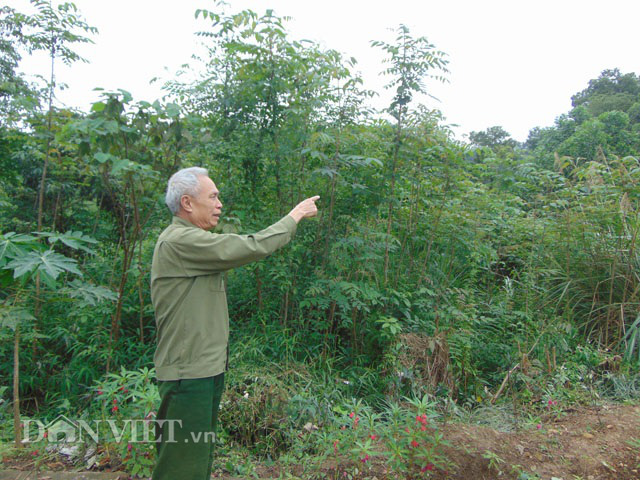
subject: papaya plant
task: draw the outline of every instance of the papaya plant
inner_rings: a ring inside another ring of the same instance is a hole
[[[13,330],[14,342],[13,391],[14,439],[16,447],[20,447],[22,439],[20,415],[20,344],[21,330],[27,330],[34,317],[30,310],[38,299],[32,299],[37,277],[51,290],[55,292],[59,277],[69,275],[82,276],[76,260],[54,251],[55,243],[60,242],[72,249],[90,250],[88,246],[96,241],[80,232],[70,232],[63,234],[48,232],[37,232],[49,240],[48,248],[38,242],[37,236],[8,232],[0,235],[0,269],[12,271],[12,278],[3,277],[3,281],[6,285],[7,294],[1,299],[0,310],[1,325]]]

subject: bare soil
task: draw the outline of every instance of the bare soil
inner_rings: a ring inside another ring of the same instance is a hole
[[[536,474],[542,479],[556,478],[566,480],[623,480],[640,479],[640,449],[631,447],[628,441],[640,438],[640,407],[633,405],[607,405],[600,407],[585,407],[565,413],[539,429],[510,433],[499,432],[493,428],[465,425],[450,426],[445,435],[453,447],[449,449],[449,457],[457,466],[456,471],[448,475],[440,473],[433,477],[439,479],[516,479],[524,472],[532,477]],[[490,466],[490,458],[494,456],[505,462],[493,461]]]

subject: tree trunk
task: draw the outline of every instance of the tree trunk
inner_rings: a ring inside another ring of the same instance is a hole
[[[326,265],[326,261],[328,257],[329,245],[330,239],[332,232],[332,222],[335,203],[335,194],[338,172],[338,165],[337,160],[339,155],[340,143],[340,133],[338,133],[338,138],[336,144],[336,148],[333,161],[333,168],[334,172],[332,176],[330,191],[330,199],[328,215],[326,223],[327,225],[326,229],[324,251],[322,263],[322,270],[324,270]]]
[[[52,106],[52,102],[55,84],[55,79],[54,72],[56,48],[52,37],[51,42],[50,58],[51,62],[49,87],[48,92],[47,136],[45,151],[45,155],[43,163],[43,168],[39,187],[38,200],[37,227],[37,232],[42,232],[43,210],[47,170],[50,156],[52,129],[52,117],[53,113]],[[40,297],[41,284],[40,281],[40,274],[38,271],[35,281],[36,285],[35,306],[34,310],[36,319],[35,328],[38,329],[38,320],[41,306]],[[34,342],[33,354],[35,358],[36,352],[35,343]]]
[[[44,161],[39,190],[38,205],[37,230],[39,233],[42,229],[43,201],[46,176],[50,153],[51,144],[52,122],[52,102],[55,84],[55,79],[54,72],[56,48],[55,43],[52,38],[51,45],[50,58],[51,62],[50,75],[50,80],[48,92],[48,105],[47,128],[47,138]]]
[[[399,259],[405,259],[405,249],[410,238],[413,234],[413,224],[414,208],[417,203],[417,199],[415,199],[414,194],[416,190],[414,182],[412,184],[410,198],[410,206],[409,217],[405,229],[405,233],[401,245]],[[410,261],[406,268],[401,264],[397,267],[394,284],[394,288],[397,288],[401,274],[407,274],[407,279],[410,269]],[[414,172],[414,178],[418,178],[418,172]]]
[[[402,106],[398,114],[398,122],[396,128],[396,135],[392,157],[391,181],[389,195],[389,201],[386,234],[385,243],[384,266],[384,277],[385,287],[388,283],[389,253],[389,246],[393,215],[393,207],[395,188],[397,162],[401,144],[402,122],[403,115]]]
[[[20,412],[19,380],[19,354],[20,332],[20,326],[19,323],[16,327],[14,338],[14,360],[13,383],[13,405],[14,427],[14,439],[16,448],[20,448],[22,445],[22,428]]]

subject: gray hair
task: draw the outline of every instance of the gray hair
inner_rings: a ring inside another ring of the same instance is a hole
[[[197,167],[188,167],[180,170],[172,175],[169,179],[165,198],[165,202],[172,214],[176,215],[179,211],[181,207],[181,199],[183,195],[187,195],[194,196],[198,194],[199,184],[198,177],[203,176],[208,176],[208,172],[205,168]]]

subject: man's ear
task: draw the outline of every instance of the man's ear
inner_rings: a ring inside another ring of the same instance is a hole
[[[180,200],[181,208],[186,212],[191,213],[193,210],[191,202],[191,197],[188,195],[183,195]]]

